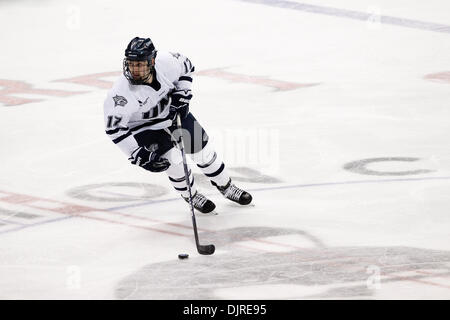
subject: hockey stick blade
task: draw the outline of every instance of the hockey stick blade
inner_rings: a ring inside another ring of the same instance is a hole
[[[212,255],[215,251],[215,247],[212,243],[211,245],[198,245],[197,248],[199,254],[206,255]]]

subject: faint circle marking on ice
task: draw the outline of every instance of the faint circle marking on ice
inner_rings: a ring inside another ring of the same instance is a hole
[[[420,158],[406,157],[383,157],[379,158],[372,158],[359,160],[347,163],[343,167],[344,169],[350,171],[354,173],[366,175],[389,176],[397,176],[412,175],[429,173],[434,172],[434,170],[422,169],[406,171],[386,171],[372,170],[367,168],[368,165],[372,163],[397,161],[404,162],[412,162],[420,160]]]
[[[124,182],[111,182],[109,183],[105,183],[85,185],[70,189],[67,193],[71,197],[83,200],[106,202],[114,202],[137,201],[146,200],[158,197],[167,194],[168,192],[163,186],[144,183]]]

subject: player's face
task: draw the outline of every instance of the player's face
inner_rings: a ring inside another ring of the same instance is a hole
[[[133,77],[134,80],[143,80],[148,77],[150,70],[150,68],[148,64],[148,61],[128,61],[128,65],[130,72]]]

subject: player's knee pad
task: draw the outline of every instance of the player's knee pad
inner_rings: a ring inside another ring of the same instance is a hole
[[[170,177],[175,177],[175,178],[184,176],[183,160],[182,155],[180,150],[176,148],[173,148],[169,150],[169,151],[162,155],[162,157],[168,159],[170,163],[170,165],[166,172],[169,176]]]
[[[183,163],[183,160],[181,152],[178,148],[172,147],[174,148],[172,148],[161,156],[163,158],[167,158],[165,159],[169,160],[170,164],[175,166]]]

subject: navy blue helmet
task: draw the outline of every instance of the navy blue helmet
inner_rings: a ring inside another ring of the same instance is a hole
[[[156,51],[153,43],[150,38],[144,38],[134,37],[130,42],[127,47],[125,51],[125,57],[123,61],[123,73],[130,83],[136,85],[143,84],[149,79],[153,72],[154,67],[152,61],[156,56]]]

